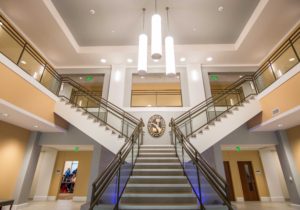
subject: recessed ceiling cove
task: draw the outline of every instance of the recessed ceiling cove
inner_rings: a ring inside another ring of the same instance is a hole
[[[142,25],[142,14],[141,9],[146,7],[146,29],[148,34],[150,34],[150,18],[154,11],[154,0],[62,0],[51,0],[54,6],[77,42],[79,46],[114,46],[137,45],[138,35],[140,34]],[[158,8],[163,20],[163,34],[166,35],[166,20],[165,7],[169,5],[170,9],[169,15],[170,17],[170,30],[175,40],[175,44],[231,44],[235,43],[260,0],[162,0],[158,0]]]

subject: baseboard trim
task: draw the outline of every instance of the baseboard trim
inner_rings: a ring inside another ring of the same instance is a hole
[[[288,205],[299,208],[300,210],[300,204],[289,203],[291,204]]]
[[[236,202],[244,202],[244,197],[236,197]]]
[[[33,199],[33,201],[47,201],[48,200],[48,196],[34,196]]]
[[[85,196],[74,196],[73,199],[74,202],[86,202],[87,201],[87,197]]]
[[[270,197],[260,197],[260,201],[263,202],[267,202],[271,201]]]
[[[271,201],[274,202],[285,202],[285,198],[282,196],[272,196],[274,197],[270,197]]]
[[[47,200],[49,201],[53,201],[57,200],[56,196],[47,196]]]

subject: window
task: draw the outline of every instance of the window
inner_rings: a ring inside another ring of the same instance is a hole
[[[182,107],[182,99],[180,77],[180,73],[173,77],[169,77],[162,73],[152,73],[144,76],[141,76],[137,74],[133,74],[132,79],[131,105],[131,107]]]

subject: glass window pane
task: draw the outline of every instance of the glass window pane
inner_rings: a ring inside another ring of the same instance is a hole
[[[45,70],[42,76],[41,83],[43,85],[49,90],[54,93],[56,94],[59,87],[60,82],[59,81],[59,80],[54,77],[48,70]]]
[[[282,76],[284,74],[294,66],[298,63],[297,57],[296,56],[292,48],[293,47],[288,47],[283,54],[272,63],[272,67],[276,76],[276,78],[278,78]]]
[[[4,26],[1,26],[0,29],[0,51],[7,57],[15,63],[17,63],[22,51],[22,46],[13,38],[5,31]]]
[[[293,45],[297,53],[298,57],[300,57],[300,36],[297,41],[296,39],[296,42],[293,43]]]
[[[259,92],[263,91],[264,89],[273,83],[276,79],[275,79],[271,68],[269,67],[266,69],[265,69],[263,73],[256,78],[256,82]]]
[[[43,73],[44,69],[44,65],[43,65],[36,60],[27,50],[25,50],[22,56],[20,61],[19,66],[29,74],[35,78],[36,80],[40,80],[41,76]]]

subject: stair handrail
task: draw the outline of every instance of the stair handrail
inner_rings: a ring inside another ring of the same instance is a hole
[[[92,185],[92,193],[90,205],[89,210],[93,210],[94,207],[98,204],[99,204],[99,200],[102,196],[109,185],[114,178],[116,174],[120,171],[122,165],[130,152],[133,148],[135,142],[138,141],[138,147],[137,155],[139,152],[139,148],[142,141],[142,135],[144,123],[143,123],[142,119],[141,119],[138,125],[135,129],[130,137],[122,147],[111,162],[109,164],[106,168],[95,180]],[[118,205],[120,198],[123,193],[125,186],[124,187],[124,188],[122,192],[117,191],[118,195],[117,200],[118,198],[116,205]],[[132,160],[132,168],[134,167],[135,161],[136,160]]]
[[[139,119],[132,115],[127,112],[121,108],[112,103],[105,99],[101,97],[98,98],[90,93],[91,91],[87,89],[69,77],[64,76],[61,80],[61,83],[68,83],[70,84],[81,91],[82,92],[86,94],[91,98],[99,102],[105,106],[109,107],[113,110],[114,110],[121,115],[125,114],[126,112],[126,117],[137,125],[139,123]]]
[[[200,170],[206,179],[222,200],[229,210],[233,210],[233,208],[229,199],[229,196],[228,185],[225,179],[212,167],[210,165],[201,155],[197,150],[187,139],[181,131],[176,124],[175,120],[172,117],[170,124],[171,130],[174,135],[178,139],[181,144],[182,149],[188,154],[193,163],[197,168],[197,170]],[[200,193],[201,190],[199,188],[199,195],[195,192],[196,196],[199,201],[201,206],[203,206],[203,205]],[[177,148],[177,141],[175,138],[175,148]],[[185,174],[187,177],[190,182],[189,177]],[[198,176],[198,183],[199,181],[200,180]],[[177,149],[176,153],[178,157]],[[200,183],[198,185],[200,188]],[[194,191],[196,190],[192,187]]]
[[[246,81],[252,81],[253,83],[253,75],[245,75],[239,79],[225,88],[223,93],[215,96],[212,96],[203,101],[197,105],[188,110],[184,113],[175,118],[176,123],[178,124],[182,122],[187,116],[194,115],[198,110],[203,108],[210,104],[211,104],[216,101],[223,97],[229,93],[234,90],[236,90],[236,88]]]
[[[234,104],[231,105],[227,104],[226,97],[230,95],[232,95],[232,91],[235,90],[244,83],[247,82],[251,82],[254,86],[253,81],[253,77],[249,75],[246,75],[228,87],[231,87],[226,89],[225,88],[224,93],[223,93],[219,95],[211,97],[190,110],[184,113],[175,119],[174,120],[179,127],[184,124],[189,123],[190,125],[189,133],[185,133],[187,138],[194,135],[194,134],[208,125],[217,119],[222,115],[238,105],[239,105],[249,98],[255,96],[258,92],[256,88],[253,89],[253,93],[249,94],[243,98],[240,98],[240,96],[237,92],[238,100],[238,102]],[[207,120],[202,126],[195,128],[192,127],[192,120],[196,117],[208,111],[210,107],[214,107],[215,115],[212,119],[207,119]],[[224,99],[225,98],[226,105],[226,109],[221,112],[222,113],[217,114],[216,109],[216,103],[219,102]]]

